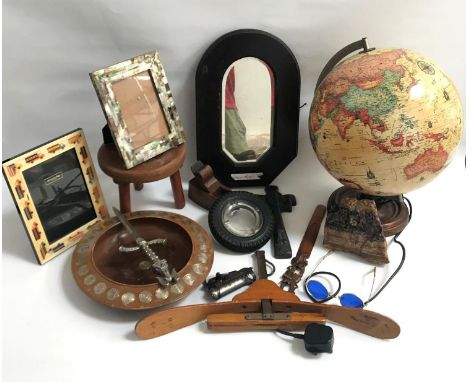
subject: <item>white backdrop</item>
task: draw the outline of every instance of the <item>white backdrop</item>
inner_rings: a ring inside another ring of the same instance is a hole
[[[409,194],[415,208],[415,218],[401,237],[407,246],[408,259],[400,274],[369,308],[394,318],[403,327],[400,337],[391,341],[381,341],[335,326],[335,353],[314,358],[304,351],[302,344],[269,333],[209,334],[202,323],[152,341],[137,341],[132,332],[134,324],[144,313],[114,311],[90,301],[76,286],[70,273],[71,250],[41,268],[36,263],[4,181],[2,187],[3,285],[3,376],[5,381],[42,381],[125,380],[167,378],[246,380],[266,380],[335,379],[388,381],[397,379],[458,380],[466,358],[467,328],[461,316],[465,302],[465,272],[468,266],[463,238],[466,233],[466,174],[464,170],[464,147],[459,154],[445,172],[427,187]],[[95,160],[105,119],[88,76],[90,72],[150,50],[159,50],[188,139],[188,156],[182,174],[185,183],[189,178],[189,166],[195,159],[195,70],[202,53],[220,35],[239,28],[258,28],[278,36],[291,48],[299,63],[302,80],[301,102],[310,102],[318,74],[329,58],[347,44],[366,35],[371,46],[407,48],[421,53],[434,60],[454,80],[465,105],[465,1],[405,0],[390,1],[300,0],[276,1],[269,0],[135,1],[85,0],[4,0],[3,5],[3,109],[2,160],[78,127],[83,127]],[[328,196],[338,185],[318,163],[312,151],[307,132],[308,106],[301,111],[299,156],[275,181],[284,193],[296,193],[299,205],[292,214],[285,214],[285,223],[295,252],[315,204],[326,202]],[[326,264],[341,275],[347,291],[365,294],[368,290],[358,281],[370,266],[345,255],[337,255]],[[169,182],[162,181],[148,186],[133,198],[133,209],[172,209]],[[251,257],[231,254],[218,245],[212,274],[251,266]],[[117,186],[99,172],[108,206],[118,205]],[[189,202],[181,212],[207,227],[206,212]],[[390,251],[391,267],[378,271],[380,281],[399,261],[399,248],[392,246]],[[196,303],[207,301],[202,291],[196,291],[181,303]],[[276,282],[289,262],[277,261],[278,272],[272,278]],[[312,254],[311,264],[325,252],[319,243]]]

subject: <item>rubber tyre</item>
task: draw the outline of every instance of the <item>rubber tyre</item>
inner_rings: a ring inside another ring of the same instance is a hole
[[[264,246],[271,239],[275,225],[274,217],[272,212],[266,201],[260,196],[244,191],[233,191],[225,194],[214,202],[209,211],[208,219],[209,227],[214,238],[224,247],[235,252],[246,253],[252,252]],[[258,232],[251,236],[245,237],[237,236],[229,231],[223,223],[222,217],[223,209],[230,204],[236,203],[240,201],[255,206],[262,217],[263,222]]]

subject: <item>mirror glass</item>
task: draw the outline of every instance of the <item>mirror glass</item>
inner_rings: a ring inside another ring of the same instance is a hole
[[[272,129],[274,118],[274,102],[275,98],[273,73],[269,66],[262,60],[252,57],[244,57],[231,64],[224,74],[222,85],[222,144],[223,150],[233,162],[255,162],[268,151],[272,143]]]

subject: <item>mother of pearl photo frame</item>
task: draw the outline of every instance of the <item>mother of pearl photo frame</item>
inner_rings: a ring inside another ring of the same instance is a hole
[[[126,168],[129,169],[185,142],[184,131],[178,115],[166,75],[157,52],[150,52],[94,72],[90,74],[91,79],[97,93],[115,143],[124,161]]]

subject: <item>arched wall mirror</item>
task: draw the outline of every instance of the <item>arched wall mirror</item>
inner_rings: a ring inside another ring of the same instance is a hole
[[[217,178],[227,185],[235,187],[267,185],[297,156],[297,141],[299,108],[300,76],[297,63],[291,51],[282,41],[270,34],[256,30],[238,30],[222,36],[209,47],[203,56],[197,69],[196,82],[197,116],[197,156],[200,161],[211,166]]]

